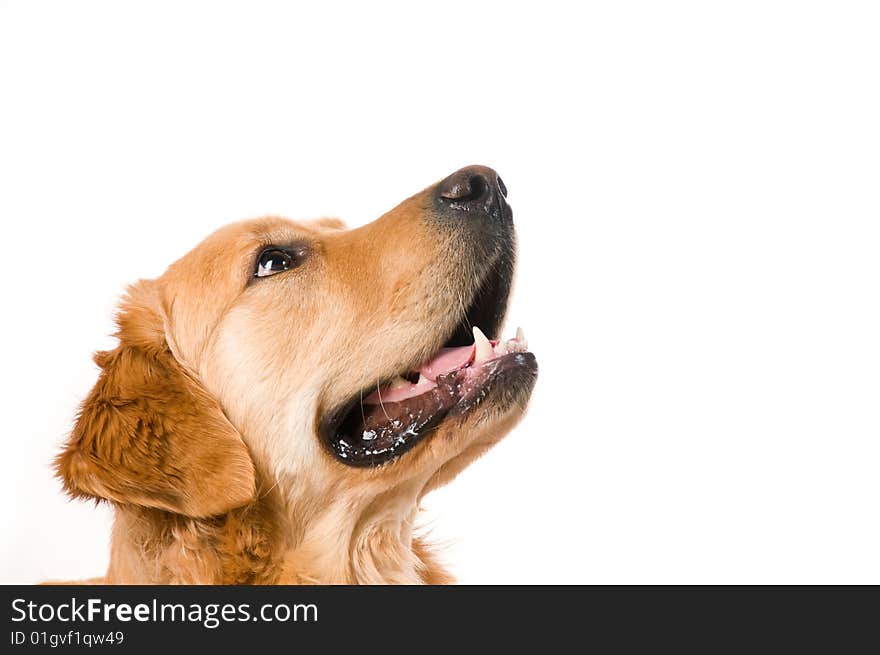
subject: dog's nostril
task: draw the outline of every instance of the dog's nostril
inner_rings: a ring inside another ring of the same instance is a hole
[[[445,184],[441,183],[440,192],[440,196],[448,200],[455,200],[459,201],[476,200],[480,199],[486,192],[488,188],[487,182],[482,176],[465,172],[465,174],[454,174],[447,179]]]
[[[469,166],[454,173],[438,184],[436,193],[442,204],[456,210],[477,211],[488,214],[494,218],[499,219],[506,214],[506,203],[507,189],[503,182],[494,170],[483,166]]]
[[[488,189],[488,185],[486,181],[482,176],[477,175],[473,175],[467,179],[467,187],[470,192],[459,198],[459,200],[478,200],[482,198],[486,195]]]

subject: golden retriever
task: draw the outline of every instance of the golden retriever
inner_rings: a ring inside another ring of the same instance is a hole
[[[505,186],[493,169],[472,165],[421,191],[368,225],[350,231],[336,218],[302,223],[271,217],[235,223],[216,231],[157,278],[132,284],[118,312],[118,347],[94,356],[102,372],[82,406],[71,435],[54,464],[70,496],[110,501],[116,510],[107,575],[91,582],[137,584],[447,583],[453,580],[413,529],[421,497],[450,479],[509,432],[522,415],[537,376],[537,365],[522,336],[499,340],[515,262],[515,234]]]

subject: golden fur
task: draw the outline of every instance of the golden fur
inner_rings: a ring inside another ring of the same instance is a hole
[[[57,472],[70,496],[108,500],[115,508],[110,564],[105,577],[90,582],[253,584],[292,583],[446,583],[452,580],[429,547],[413,533],[421,497],[446,482],[509,431],[521,415],[525,399],[506,408],[487,407],[458,422],[444,421],[433,435],[399,458],[376,468],[347,467],[329,456],[315,436],[315,422],[321,413],[382,376],[417,363],[438,349],[460,315],[449,310],[474,292],[480,266],[479,257],[449,257],[462,243],[426,221],[429,188],[365,227],[350,231],[334,218],[300,224],[275,217],[246,221],[219,229],[155,280],[142,280],[131,286],[118,314],[118,347],[95,355],[101,376],[83,404],[73,432],[56,461]],[[309,255],[296,272],[252,284],[254,253],[267,244],[305,243]]]

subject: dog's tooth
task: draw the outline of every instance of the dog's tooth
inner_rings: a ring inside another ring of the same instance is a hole
[[[417,381],[416,384],[418,386],[430,384],[433,384],[433,381],[432,381],[428,378],[423,375],[425,374],[420,373]]]
[[[406,380],[400,376],[395,376],[389,383],[387,386],[388,389],[398,389],[410,385],[410,383]]]
[[[508,340],[509,341],[500,341],[496,344],[494,348],[494,352],[495,356],[502,356],[509,353],[512,341]]]
[[[479,327],[475,326],[473,328],[475,351],[474,364],[492,359],[494,356],[494,350],[492,345]]]
[[[518,326],[516,333],[516,340],[521,346],[524,352],[528,347],[528,343],[525,336],[522,328]]]

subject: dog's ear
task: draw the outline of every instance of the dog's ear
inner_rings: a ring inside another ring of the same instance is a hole
[[[56,470],[70,496],[95,498],[162,509],[194,517],[206,517],[224,513],[249,502],[255,495],[255,472],[247,447],[221,410],[220,406],[176,360],[168,345],[156,289],[148,283],[141,283],[132,288],[119,316],[118,348],[96,354],[95,361],[102,370],[98,381],[83,404],[69,440],[55,461]]]

